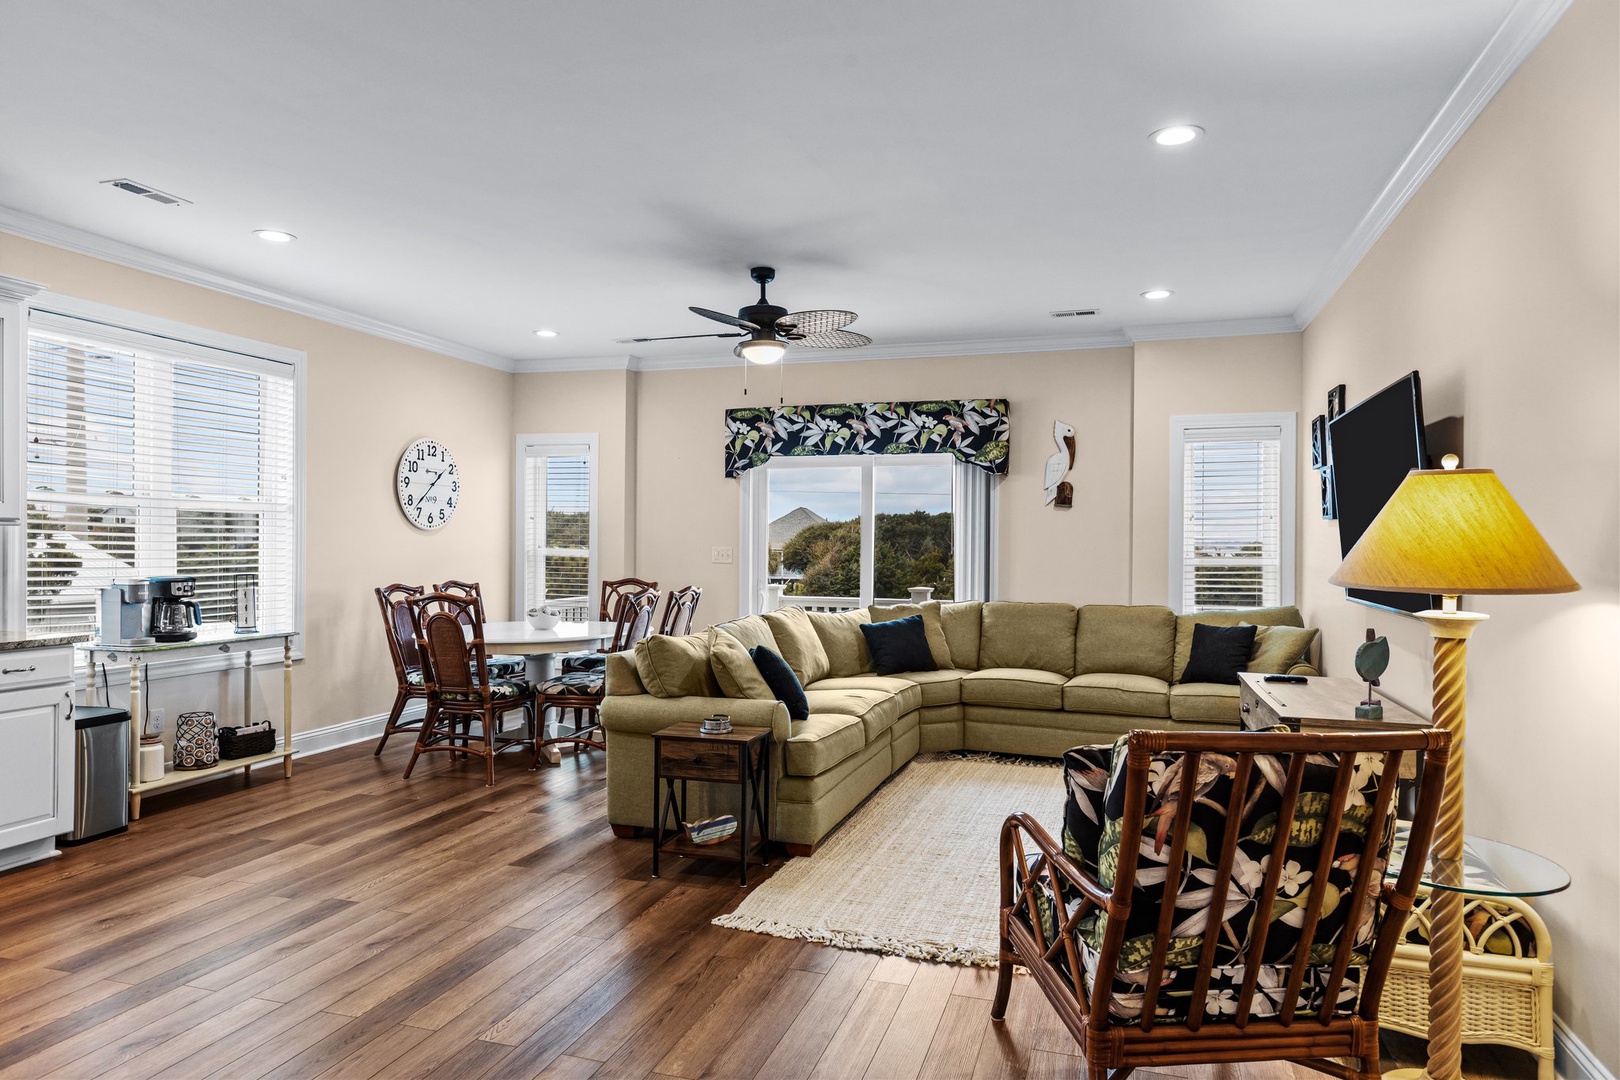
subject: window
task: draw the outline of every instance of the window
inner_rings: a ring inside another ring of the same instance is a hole
[[[595,597],[599,594],[596,475],[597,444],[595,435],[520,436],[518,443],[517,477],[518,565],[514,578],[519,587],[519,613],[544,605],[561,609],[567,618],[595,619]]]
[[[26,621],[30,633],[93,630],[99,589],[117,580],[168,574],[193,576],[205,623],[229,622],[234,616],[234,590],[240,585],[259,586],[261,625],[282,628],[298,626],[297,368],[294,364],[43,312],[34,312],[28,339],[26,411],[27,464]]]
[[[744,474],[743,570],[744,608],[759,610],[765,585],[780,586],[786,602],[821,610],[843,610],[874,603],[907,601],[911,587],[929,586],[938,600],[987,596],[990,540],[988,505],[993,487],[989,475],[943,454],[863,457],[779,458]]]
[[[1292,604],[1294,588],[1295,413],[1171,418],[1170,607],[1184,613]]]

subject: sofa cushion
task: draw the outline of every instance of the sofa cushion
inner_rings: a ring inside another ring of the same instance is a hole
[[[635,644],[634,655],[639,677],[648,691],[655,696],[667,698],[689,696],[720,697],[720,687],[711,670],[707,637],[705,633],[680,636],[655,635]]]
[[[789,607],[768,613],[764,617],[777,644],[776,652],[788,663],[802,685],[827,677],[830,671],[830,662],[818,635],[810,621],[808,612],[799,607]]]
[[[983,605],[981,601],[965,601],[954,603],[941,603],[940,617],[951,658],[951,665],[958,669],[973,669],[979,666],[979,659]]]
[[[1077,674],[1110,673],[1139,675],[1169,681],[1172,676],[1176,626],[1175,617],[1169,608],[1155,605],[1087,605],[1080,611],[1075,660]]]
[[[826,677],[850,677],[873,671],[872,663],[861,627],[869,621],[867,610],[858,608],[850,611],[836,613],[808,612],[809,621],[819,640],[828,662]]]
[[[872,624],[887,622],[918,615],[922,617],[924,631],[936,668],[949,668],[953,666],[952,658],[941,620],[941,604],[935,600],[922,604],[899,604],[887,606],[874,605],[868,609]]]
[[[1296,663],[1307,662],[1308,655],[1318,633],[1318,629],[1286,626],[1260,626],[1256,631],[1253,654],[1245,670],[1269,674],[1286,674]]]
[[[1041,670],[1063,676],[1059,684],[1074,675],[1076,610],[1073,605],[1057,603],[986,602],[982,607],[982,628],[979,661],[980,669],[1012,668]],[[1061,708],[1060,702],[1049,707]],[[964,692],[964,701],[970,700]]]
[[[784,770],[789,775],[808,777],[818,776],[860,752],[867,744],[861,720],[853,716],[833,714],[813,714],[803,720],[793,721],[790,726],[792,733],[785,744],[783,756]]]
[[[805,692],[811,714],[842,715],[856,717],[861,723],[865,738],[869,741],[881,735],[891,727],[900,715],[900,696],[888,690],[860,689],[812,689]]]
[[[823,679],[806,688],[807,695],[812,692],[827,690],[835,691],[850,690],[875,691],[894,695],[897,699],[897,708],[900,715],[914,711],[925,704],[923,690],[918,684],[901,677],[889,677],[874,675],[863,675],[851,677]]]
[[[921,706],[926,707],[957,704],[961,699],[961,680],[969,672],[959,669],[946,669],[935,671],[900,673],[892,678],[909,681],[919,686],[921,693]]]
[[[1240,686],[1214,683],[1181,683],[1171,687],[1168,694],[1170,715],[1175,720],[1184,722],[1217,723],[1229,726],[1235,726],[1240,718]]]
[[[1304,623],[1298,608],[1294,605],[1227,612],[1211,612],[1177,616],[1173,676],[1171,682],[1179,682],[1190,654],[1193,626],[1200,622],[1220,626],[1231,626],[1246,622],[1258,626],[1282,625],[1299,627]]]
[[[918,614],[903,618],[865,625],[860,628],[872,659],[872,670],[878,675],[890,675],[903,672],[936,670],[938,666],[935,661],[923,625],[923,616]]]
[[[1049,671],[1028,668],[996,667],[968,673],[961,680],[961,696],[964,703],[1028,709],[1062,710],[1064,690],[1068,677]]]
[[[729,698],[774,699],[775,695],[761,674],[748,650],[737,638],[718,627],[711,627],[707,630],[711,669],[722,693]]]
[[[1246,668],[1252,653],[1257,628],[1250,624],[1224,627],[1201,623],[1193,627],[1193,641],[1188,662],[1181,676],[1182,682],[1238,685],[1238,672]]]
[[[763,616],[756,615],[737,619],[716,625],[738,640],[747,649],[762,646],[780,654],[776,640]]]
[[[1113,673],[1091,673],[1077,676],[1064,685],[1063,704],[1065,711],[1159,718],[1169,718],[1168,684],[1162,680],[1147,676]]]
[[[790,719],[803,719],[809,714],[809,707],[801,684],[785,660],[764,646],[757,646],[750,653],[760,674],[768,685],[774,697],[786,706]]]

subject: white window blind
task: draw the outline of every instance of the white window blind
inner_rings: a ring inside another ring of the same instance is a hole
[[[523,597],[523,611],[550,604],[572,618],[594,618],[596,587],[594,499],[595,455],[591,442],[557,442],[529,441],[521,446]]]
[[[296,375],[292,365],[86,323],[81,330],[53,321],[29,332],[27,375],[27,624],[30,631],[87,630],[95,626],[98,589],[116,580],[174,574],[194,576],[205,624],[231,621],[237,584],[259,586],[261,626],[295,626],[297,580]]]
[[[1183,421],[1173,432],[1179,451],[1175,480],[1179,487],[1178,528],[1173,538],[1172,602],[1182,613],[1273,606],[1292,601],[1292,500],[1284,475],[1292,443],[1292,426],[1287,421],[1219,424]]]

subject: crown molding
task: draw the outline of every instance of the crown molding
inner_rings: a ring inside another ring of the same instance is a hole
[[[517,374],[610,371],[630,371],[641,370],[641,358],[630,355],[570,358],[560,360],[547,358],[526,358],[513,361],[510,370]]]
[[[0,231],[167,278],[244,299],[417,348],[508,372],[513,370],[512,360],[452,341],[188,264],[172,257],[30,214],[10,207],[0,206]]]
[[[1526,60],[1568,8],[1573,0],[1517,0],[1481,54],[1477,57],[1371,206],[1297,307],[1293,317],[1300,329],[1309,325],[1493,97]]]
[[[1301,329],[1291,315],[1157,324],[1124,328],[1131,342],[1155,341],[1238,336],[1257,336],[1296,333]]]
[[[0,301],[6,301],[15,303],[28,300],[45,290],[48,286],[30,280],[0,275]]]

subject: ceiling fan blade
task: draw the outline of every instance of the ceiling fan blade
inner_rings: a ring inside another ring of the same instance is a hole
[[[689,310],[703,317],[740,328],[747,331],[756,332],[762,328],[754,324],[733,316],[725,314],[708,309],[695,306],[690,306]]]
[[[809,335],[793,342],[797,345],[812,348],[856,348],[872,344],[872,339],[864,334],[837,329]]]
[[[807,336],[813,336],[824,332],[842,329],[856,320],[858,315],[852,311],[833,309],[821,309],[788,313],[777,320],[777,327],[780,332],[791,326],[793,332]]]
[[[748,335],[741,333],[717,333],[715,334],[703,334],[681,335],[658,337],[639,337],[624,339],[616,339],[614,343],[623,344],[654,342],[658,341],[700,338],[740,338]]]

